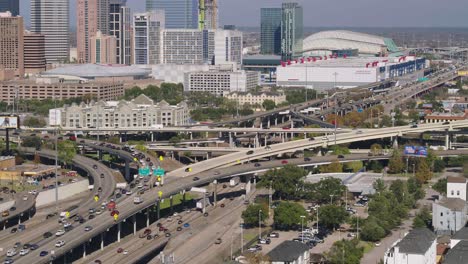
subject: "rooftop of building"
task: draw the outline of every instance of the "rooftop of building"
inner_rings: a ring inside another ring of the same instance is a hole
[[[149,76],[151,70],[142,68],[137,66],[118,65],[102,64],[72,64],[50,70],[40,73],[43,75],[63,75],[76,76],[85,78],[106,77],[114,77],[137,76]]]
[[[24,176],[28,176],[33,177],[45,175],[52,173],[55,171],[55,166],[51,165],[37,164],[32,164],[28,163],[26,164],[16,165],[13,167],[7,168],[6,170],[2,170],[2,171],[11,172],[17,172]]]
[[[433,112],[429,115],[428,115],[424,118],[467,118],[468,116],[468,110],[465,110],[465,112],[454,113],[452,112],[448,113],[442,112]]]
[[[463,240],[468,240],[468,227],[464,227],[462,228],[455,233],[452,237],[452,239]]]
[[[460,242],[456,244],[453,248],[449,250],[447,254],[446,254],[442,263],[445,264],[458,264],[465,263],[468,259],[468,241],[460,241]]]
[[[416,57],[409,56],[402,59],[403,57],[398,58],[390,57],[350,57],[342,58],[344,57],[332,58],[324,56],[314,56],[314,58],[307,59],[306,57],[303,61],[301,59],[297,59],[297,61],[291,61],[290,65],[285,64],[288,67],[318,67],[347,68],[372,68],[395,65],[400,63],[414,61]]]
[[[461,211],[465,208],[466,204],[467,203],[463,200],[459,198],[446,198],[439,201],[438,200],[438,204],[453,211]]]
[[[447,177],[447,182],[450,183],[466,183],[466,178],[462,177],[450,176]]]
[[[249,94],[255,96],[260,96],[263,94],[269,96],[283,96],[284,94],[284,92],[282,91],[275,91],[277,92],[270,91],[266,91],[252,92],[254,91],[238,92],[235,91],[227,94],[224,94],[227,96],[236,94],[241,95],[247,95]]]
[[[13,156],[0,156],[0,161],[8,160],[16,158]]]
[[[258,54],[260,55],[249,55],[243,56],[242,63],[243,61],[243,65],[280,65],[281,57],[282,56],[276,55],[264,55]]]
[[[89,107],[88,108],[98,104],[104,107],[117,107],[120,105],[124,105],[133,104],[138,107],[147,107],[152,106],[164,108],[176,108],[182,106],[186,106],[186,102],[184,101],[176,105],[171,105],[164,100],[155,103],[154,100],[143,94],[142,94],[129,101],[122,100],[118,101],[103,101],[105,100],[95,101],[93,100],[87,104],[83,102],[78,105],[83,108]],[[78,106],[74,102],[71,106]],[[65,108],[69,107],[69,105],[65,105]]]
[[[294,241],[289,241],[289,240],[283,242],[270,251],[268,254],[269,259],[273,262],[292,262],[300,257],[304,252],[309,250],[308,246],[300,242]]]
[[[399,247],[399,251],[403,253],[424,254],[430,247],[435,240],[437,236],[427,228],[415,228],[408,233],[395,247]]]

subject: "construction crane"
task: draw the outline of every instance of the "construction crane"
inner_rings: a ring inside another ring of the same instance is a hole
[[[216,29],[218,25],[217,26],[218,7],[217,0],[199,0],[199,28],[200,30],[207,29]]]

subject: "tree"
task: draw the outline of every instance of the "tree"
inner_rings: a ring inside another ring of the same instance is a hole
[[[331,150],[333,155],[343,155],[350,154],[350,152],[349,148],[344,146],[335,145],[330,147]]]
[[[381,162],[377,160],[374,160],[370,162],[370,166],[369,166],[372,171],[376,173],[378,173],[382,172],[383,168],[383,166]]]
[[[45,127],[46,125],[46,123],[44,119],[38,118],[31,116],[29,116],[24,119],[23,124],[24,126],[37,128],[40,127]]]
[[[433,186],[432,184],[432,189],[433,189],[443,195],[446,195],[447,187],[447,178],[442,178],[444,179],[439,179]]]
[[[268,217],[268,207],[262,204],[250,204],[242,213],[242,217],[244,221],[244,223],[248,226],[254,226],[258,225],[259,221],[259,213],[261,217],[260,222],[263,224]]]
[[[37,150],[39,150],[41,148],[42,142],[41,138],[37,137],[38,136],[34,136],[32,137],[27,137],[23,138],[23,140],[22,145],[25,147],[29,147],[34,148]]]
[[[264,254],[257,252],[259,253],[248,253],[244,256],[246,257],[247,263],[252,264],[259,264],[270,263],[270,259],[268,255],[264,255]]]
[[[145,145],[139,144],[135,146],[135,149],[141,152],[145,152],[147,151],[147,147]]]
[[[77,153],[76,147],[77,148],[76,144],[74,141],[66,140],[62,140],[64,141],[59,141],[57,147],[59,160],[68,165],[71,164],[73,159]]]
[[[413,222],[413,228],[421,227],[425,227],[430,228],[432,225],[432,216],[430,211],[427,207],[423,207],[418,213],[414,219]]]
[[[370,150],[372,154],[372,155],[377,156],[381,154],[382,152],[382,146],[379,144],[375,143],[370,146]]]
[[[407,186],[408,193],[412,195],[413,196],[415,200],[419,200],[425,197],[425,193],[421,183],[417,181],[417,179],[413,177],[412,177],[408,179],[406,184]]]
[[[336,201],[342,196],[346,189],[346,186],[343,185],[341,180],[336,178],[330,177],[326,177],[328,178],[322,179],[316,183],[309,183],[305,184],[304,189],[304,194],[307,199],[316,201],[318,203],[326,203],[330,201],[330,195],[333,195]]]
[[[392,173],[399,173],[403,171],[405,165],[402,159],[401,152],[400,150],[395,149],[392,154],[392,156],[390,160],[389,161],[389,172]]]
[[[364,222],[364,224],[360,230],[360,234],[362,239],[366,241],[378,241],[385,237],[386,233],[384,229],[376,222],[374,218],[370,218]]]
[[[303,181],[307,173],[304,169],[295,165],[286,165],[280,169],[273,169],[269,170],[262,176],[260,181],[257,186],[260,188],[267,188],[271,185],[275,191],[275,195],[281,199],[291,198],[295,198],[299,196],[299,193],[303,185]]]
[[[277,229],[286,230],[293,229],[301,225],[301,216],[308,216],[308,214],[302,205],[297,203],[291,202],[281,202],[277,207],[274,212],[274,223]]]
[[[169,140],[169,144],[170,143],[175,146],[179,144],[181,142],[181,138],[178,136],[173,136],[175,137],[171,137]]]
[[[364,248],[359,246],[359,239],[347,240],[343,239],[334,243],[330,250],[326,255],[327,259],[330,264],[359,264],[364,253]]]
[[[440,159],[435,159],[433,165],[433,171],[436,172],[440,172],[444,171],[445,167],[445,163],[444,160]]]
[[[321,166],[320,171],[323,173],[335,173],[342,172],[343,170],[343,165],[337,160],[334,161],[330,163],[331,164]]]
[[[379,179],[376,180],[373,184],[373,186],[377,193],[379,193],[385,191],[386,188],[384,180],[379,178]]]
[[[417,163],[416,179],[421,183],[425,183],[431,179],[433,174],[428,165],[424,160],[419,160],[418,165]]]
[[[363,162],[361,161],[354,161],[352,162],[348,162],[344,163],[344,170],[347,171],[357,172],[363,168]]]
[[[266,101],[265,99],[262,105],[264,109],[265,107],[265,110],[271,110],[275,108],[276,106],[275,102],[271,100],[267,99]]]
[[[319,208],[319,220],[320,224],[324,225],[330,229],[339,227],[341,224],[345,222],[348,216],[348,214],[345,209],[344,207],[335,205],[324,205]]]

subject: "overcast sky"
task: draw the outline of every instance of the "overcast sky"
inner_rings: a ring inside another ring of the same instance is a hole
[[[463,0],[296,0],[304,7],[304,26],[309,27],[468,27],[468,0]],[[279,7],[283,1],[279,0],[218,0],[220,11],[220,24],[234,24],[238,26],[259,26],[260,7]],[[128,5],[135,11],[145,11],[145,0],[127,0]],[[28,21],[29,15],[29,0],[20,0],[22,14]],[[75,25],[75,0],[70,0],[72,13],[71,20],[72,25]]]

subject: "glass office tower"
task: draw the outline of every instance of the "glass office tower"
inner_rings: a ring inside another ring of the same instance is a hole
[[[282,59],[284,60],[296,58],[302,56],[303,42],[303,8],[297,3],[283,3],[282,6],[281,34],[281,51]]]
[[[9,11],[12,13],[12,16],[18,16],[19,14],[19,0],[0,0],[0,12],[4,12]]]
[[[281,54],[281,31],[282,9],[280,8],[261,8],[261,54]]]
[[[165,14],[165,27],[169,29],[175,28],[188,29],[194,29],[198,28],[198,0],[146,0],[146,8],[147,12],[159,9],[164,10]]]

